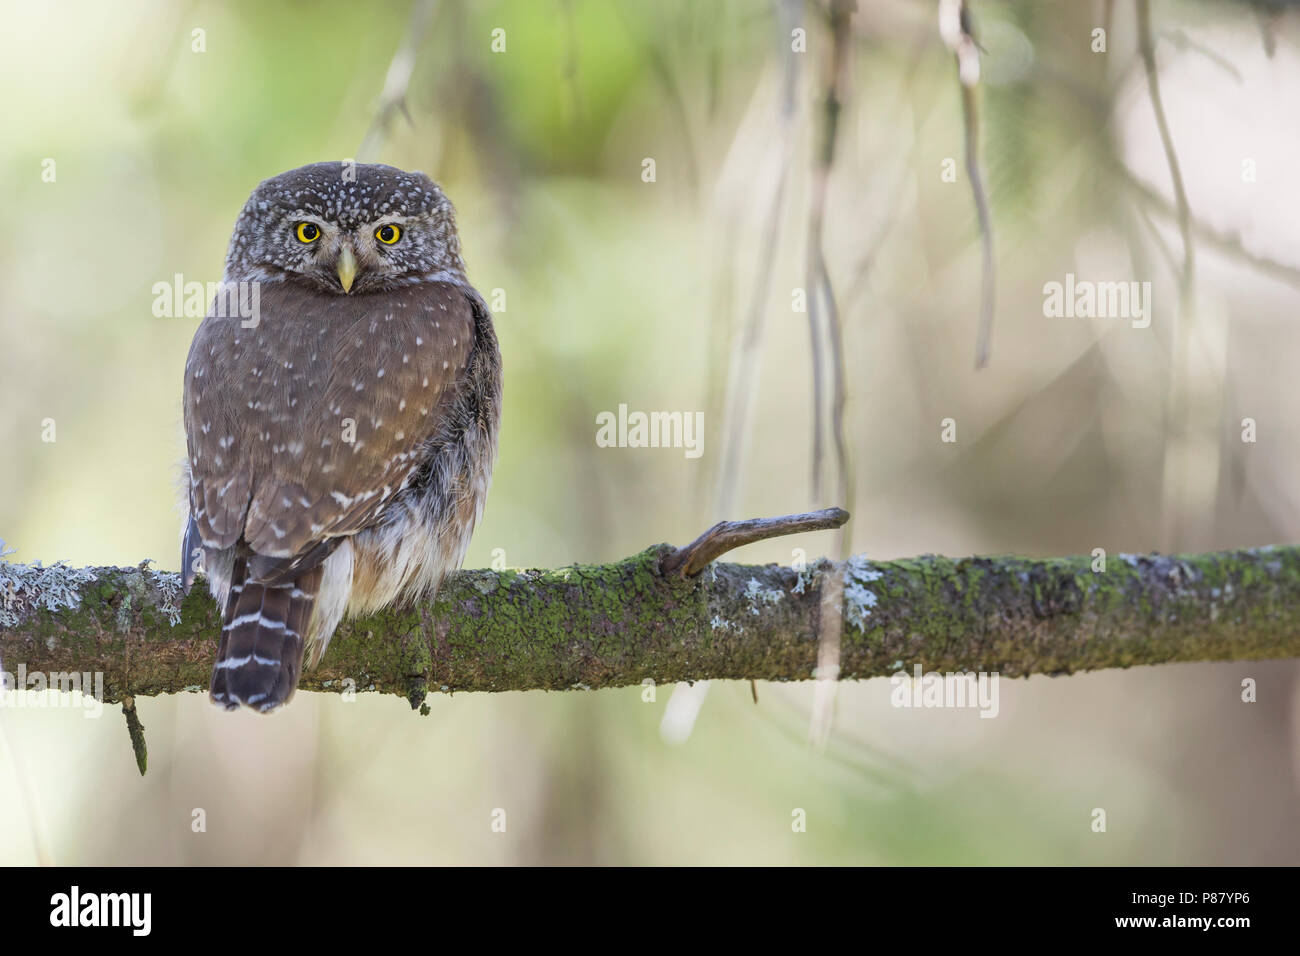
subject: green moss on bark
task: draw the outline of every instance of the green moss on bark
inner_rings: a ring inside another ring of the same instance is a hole
[[[548,570],[466,571],[451,575],[434,602],[392,609],[341,626],[319,668],[304,674],[301,686],[309,690],[369,689],[400,695],[418,706],[428,691],[592,688],[705,679],[801,680],[812,677],[823,627],[822,588],[828,574],[842,579],[841,675],[847,679],[886,675],[918,663],[928,670],[985,670],[1015,676],[1181,661],[1295,656],[1300,649],[1300,548],[1283,547],[1182,556],[1110,556],[1105,572],[1094,573],[1089,557],[1035,559],[1007,556],[956,559],[932,556],[886,561],[818,562],[806,571],[716,563],[689,581],[660,571],[668,546],[657,546],[619,562]],[[107,701],[207,687],[219,629],[219,615],[202,582],[182,596],[176,576],[146,568],[42,569],[0,564],[7,623],[0,628],[0,659],[8,672],[102,671]]]

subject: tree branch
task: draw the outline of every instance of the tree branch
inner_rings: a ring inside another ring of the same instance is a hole
[[[841,625],[840,677],[857,680],[922,667],[942,671],[986,670],[1012,677],[1170,662],[1300,657],[1300,547],[1276,547],[1185,556],[1112,556],[1105,571],[1093,573],[1089,557],[1042,559],[1011,557],[820,561],[801,571],[785,566],[718,564],[691,579],[663,567],[676,550],[665,544],[613,564],[526,571],[461,571],[450,576],[435,601],[342,624],[319,669],[305,674],[300,687],[312,691],[370,690],[401,695],[417,706],[428,690],[553,690],[714,679],[803,680],[813,678],[822,628]],[[56,684],[61,673],[103,673],[104,701],[206,689],[220,625],[219,613],[203,586],[183,596],[178,575],[142,567],[77,569],[0,563],[0,662],[11,677],[40,672]],[[841,621],[824,622],[823,595],[837,593]]]

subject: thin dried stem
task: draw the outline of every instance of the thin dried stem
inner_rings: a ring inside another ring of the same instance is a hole
[[[403,41],[390,63],[379,99],[376,114],[357,151],[358,161],[370,161],[375,158],[387,137],[393,119],[399,113],[411,121],[406,101],[418,54],[432,23],[437,4],[435,0],[415,0]]]
[[[1183,301],[1185,306],[1194,278],[1194,246],[1192,235],[1190,208],[1177,155],[1161,97],[1150,19],[1149,0],[1136,0],[1139,45],[1146,74],[1149,93],[1173,186],[1179,228],[1184,246],[1184,260],[1181,282]]]
[[[856,0],[832,0],[829,13],[832,53],[823,102],[822,127],[814,163],[809,214],[806,288],[813,373],[813,412],[812,488],[814,501],[822,496],[823,406],[830,404],[830,424],[836,457],[837,497],[842,501],[848,492],[849,465],[844,433],[844,415],[847,402],[844,349],[839,313],[824,253],[825,204],[838,140],[840,120],[847,89],[852,15],[856,8]],[[823,304],[831,375],[831,388],[828,402],[824,385],[820,340]]]
[[[963,0],[940,0],[940,34],[956,60],[961,91],[965,149],[965,166],[976,207],[982,241],[982,273],[980,315],[976,347],[976,369],[987,366],[991,351],[991,337],[995,303],[995,271],[991,215],[979,159],[979,124],[977,94],[980,72],[978,44],[971,31],[969,8]]]
[[[777,39],[784,49],[783,95],[780,102],[778,138],[781,150],[780,166],[764,227],[764,237],[755,273],[746,326],[737,348],[731,370],[731,385],[727,402],[723,430],[725,444],[715,498],[715,514],[724,514],[734,509],[745,456],[745,446],[750,410],[759,372],[761,346],[764,334],[775,260],[780,238],[781,217],[791,163],[794,121],[797,115],[798,57],[791,48],[788,28],[797,22],[795,0],[784,0],[777,6],[780,28]]]

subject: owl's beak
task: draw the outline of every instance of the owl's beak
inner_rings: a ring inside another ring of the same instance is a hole
[[[351,247],[344,245],[337,261],[337,271],[344,293],[350,292],[358,270],[357,262]]]

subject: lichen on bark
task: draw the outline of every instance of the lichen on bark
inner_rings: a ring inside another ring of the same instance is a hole
[[[304,674],[300,687],[315,691],[370,690],[401,695],[418,707],[428,691],[560,690],[712,679],[805,680],[813,676],[823,626],[822,588],[828,574],[841,581],[840,676],[845,680],[887,675],[919,663],[925,670],[982,670],[1017,676],[1183,661],[1288,657],[1300,653],[1300,548],[1278,547],[1182,556],[1116,556],[1095,573],[1092,559],[1000,557],[820,560],[805,568],[714,563],[693,579],[665,572],[662,562],[674,549],[662,544],[618,562],[547,570],[465,571],[452,574],[434,600],[343,623],[319,667]],[[176,575],[148,568],[0,565],[0,664],[6,672],[102,672],[106,701],[206,688],[220,627],[219,614],[202,581],[186,596]]]

